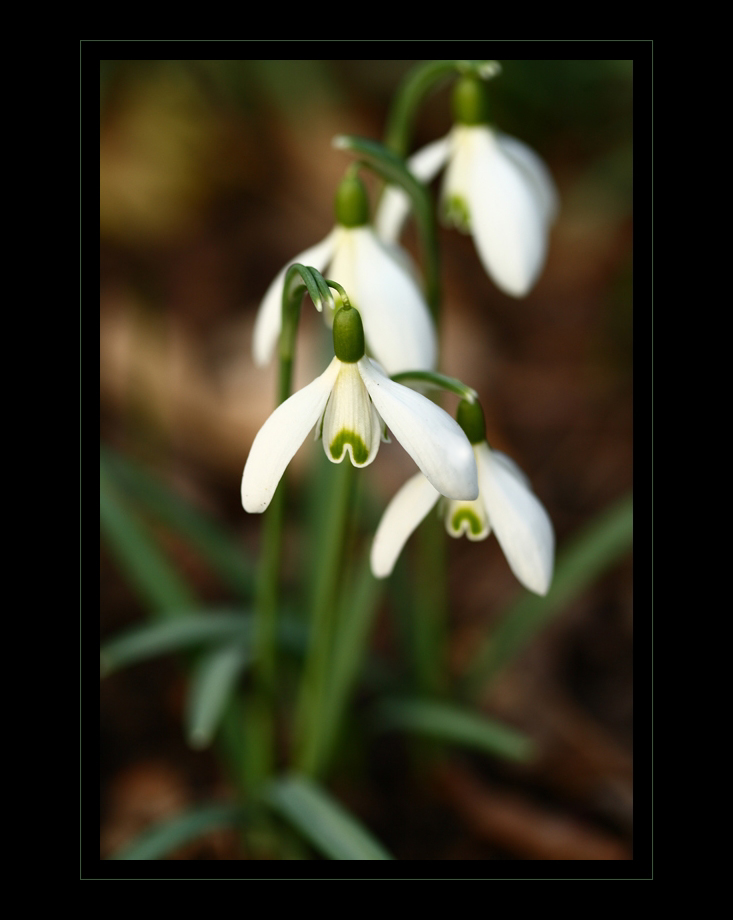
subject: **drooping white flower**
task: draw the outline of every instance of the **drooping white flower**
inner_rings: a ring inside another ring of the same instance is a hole
[[[422,474],[417,474],[407,481],[391,500],[378,526],[371,549],[371,569],[376,578],[383,578],[390,574],[406,541],[422,520],[439,501],[447,532],[455,538],[464,534],[472,541],[485,540],[493,530],[513,573],[525,587],[539,595],[545,595],[549,589],[554,568],[554,531],[546,511],[533,492],[525,475],[509,457],[490,448],[486,440],[472,444],[478,473],[479,496],[472,500],[456,500],[443,498]]]
[[[435,367],[437,352],[435,328],[422,292],[406,263],[406,254],[399,253],[396,245],[380,240],[368,220],[366,193],[360,180],[348,177],[341,184],[336,204],[337,224],[324,240],[296,256],[280,271],[267,290],[256,317],[253,341],[253,355],[256,364],[263,366],[271,360],[280,332],[283,285],[288,266],[296,262],[309,265],[338,281],[348,291],[352,304],[361,312],[368,350],[390,375],[409,369],[430,370]]]
[[[516,297],[525,296],[536,282],[545,262],[549,230],[558,213],[558,195],[549,171],[539,156],[524,143],[492,128],[485,119],[481,82],[467,78],[458,84],[456,112],[458,120],[447,136],[430,144],[408,159],[408,167],[418,179],[428,183],[445,166],[441,195],[441,210],[446,221],[471,234],[484,269],[502,291]],[[409,210],[409,200],[402,190],[390,185],[380,201],[375,220],[377,231],[383,240],[392,241],[397,239]]]
[[[354,467],[368,466],[376,457],[385,424],[410,455],[436,492],[453,498],[469,500],[479,495],[474,453],[464,432],[454,419],[426,397],[389,379],[375,363],[364,354],[364,333],[356,347],[338,340],[343,322],[359,320],[356,309],[340,309],[334,319],[334,342],[336,355],[322,375],[281,404],[267,420],[256,436],[245,465],[241,487],[242,504],[247,512],[262,512],[267,508],[286,467],[314,426],[329,460],[339,464],[347,454]]]

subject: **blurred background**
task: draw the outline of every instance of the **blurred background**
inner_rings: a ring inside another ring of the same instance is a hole
[[[257,307],[272,278],[293,256],[322,239],[333,225],[333,194],[351,158],[330,145],[337,133],[381,139],[391,98],[413,60],[147,60],[107,60],[100,70],[100,396],[102,448],[110,462],[131,463],[233,536],[246,560],[257,560],[262,519],[241,510],[238,485],[252,439],[274,407],[275,366],[257,370],[251,359],[251,333]],[[518,461],[553,520],[560,552],[630,494],[632,481],[632,60],[503,61],[501,76],[490,84],[497,127],[531,145],[548,164],[560,191],[561,208],[542,278],[528,297],[517,301],[501,293],[484,273],[470,239],[441,228],[443,303],[443,370],[477,389],[485,409],[489,441]],[[632,822],[632,566],[630,552],[620,552],[552,614],[480,698],[484,710],[535,739],[541,755],[530,765],[512,765],[480,754],[456,753],[439,772],[415,784],[410,751],[397,734],[355,740],[365,767],[357,776],[342,763],[330,786],[399,859],[630,859]],[[113,674],[101,682],[101,854],[106,857],[151,824],[201,800],[226,799],[231,790],[212,753],[188,748],[181,727],[185,680],[174,659],[160,658]],[[484,542],[449,541],[449,667],[457,676],[503,613],[525,595],[492,538]],[[101,637],[103,641],[148,617],[146,602],[103,534],[101,550]],[[203,605],[232,603],[231,591],[180,533],[151,514],[144,525]],[[363,474],[377,516],[414,466],[393,442]],[[323,370],[320,321],[308,302],[303,308],[294,384],[299,388]],[[427,98],[416,125],[412,151],[449,132],[450,85]],[[173,854],[178,859],[245,859],[238,836],[219,830]],[[399,662],[404,652],[387,593],[376,624],[373,647],[386,662]],[[306,474],[326,460],[308,439],[290,469],[293,502]],[[286,533],[285,576],[297,565],[298,518],[294,511]],[[421,260],[409,225],[403,242]]]

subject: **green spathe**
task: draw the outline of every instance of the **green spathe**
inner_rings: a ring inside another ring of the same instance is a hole
[[[454,513],[450,521],[451,529],[457,533],[461,533],[461,526],[464,521],[467,522],[470,532],[475,535],[481,534],[482,528],[482,524],[477,515],[470,509],[463,507]]]
[[[462,400],[459,404],[456,416],[458,423],[468,438],[470,444],[477,444],[486,440],[485,425],[485,421],[482,408],[478,400],[471,402],[467,400]]]
[[[348,306],[344,306],[335,313],[333,325],[333,333],[334,351],[337,358],[346,363],[356,363],[365,355],[365,343],[363,325],[359,312],[355,308]]]
[[[334,203],[335,215],[337,223],[348,228],[363,226],[369,222],[369,204],[367,192],[363,182],[356,176],[347,176],[340,183],[336,193]]]
[[[364,464],[369,456],[369,451],[367,446],[359,435],[352,431],[346,429],[342,429],[329,445],[329,450],[334,460],[339,461],[342,459],[347,445],[351,446],[353,461],[358,464]]]
[[[474,125],[489,124],[489,104],[487,91],[483,81],[475,76],[466,76],[457,81],[453,93],[452,103],[454,118],[457,123],[470,126]]]

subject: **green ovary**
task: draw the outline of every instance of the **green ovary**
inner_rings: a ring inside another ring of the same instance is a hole
[[[369,450],[359,435],[352,431],[343,428],[330,443],[329,448],[331,455],[335,461],[342,461],[347,444],[351,446],[353,462],[356,464],[364,464],[368,458],[369,454]]]
[[[472,534],[477,535],[481,533],[482,529],[482,523],[472,510],[465,508],[461,508],[455,512],[451,518],[451,528],[458,535],[461,531],[461,526],[462,522],[467,521],[469,530]]]

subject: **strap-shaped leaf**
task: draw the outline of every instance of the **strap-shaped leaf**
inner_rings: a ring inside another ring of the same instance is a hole
[[[119,669],[156,656],[207,643],[237,638],[243,641],[251,638],[251,616],[240,612],[208,612],[185,614],[174,620],[150,623],[127,631],[104,644],[100,651],[101,676],[106,676]]]
[[[194,594],[162,552],[146,527],[129,507],[111,482],[105,463],[100,457],[100,527],[106,543],[120,567],[143,602],[154,612],[162,617],[170,618],[197,606]]]
[[[188,540],[231,589],[244,599],[252,598],[254,564],[246,557],[239,542],[214,520],[200,511],[135,462],[108,447],[100,447],[100,453],[108,480],[126,496],[134,500],[141,507]]]
[[[241,807],[227,804],[217,804],[198,807],[148,829],[138,838],[110,857],[115,860],[150,860],[163,858],[172,851],[216,828],[235,825],[243,819],[245,812]]]
[[[517,731],[474,712],[450,704],[428,700],[384,700],[376,710],[377,725],[383,728],[399,729],[427,736],[446,743],[464,746],[509,759],[523,761],[531,759],[534,749],[532,741]]]
[[[221,721],[227,704],[244,669],[252,660],[251,650],[244,643],[235,641],[215,649],[205,654],[197,664],[195,672],[189,686],[186,707],[186,717],[187,737],[192,747],[203,748],[211,744]]]
[[[320,786],[302,776],[296,774],[271,782],[265,793],[265,800],[276,812],[298,830],[316,849],[331,859],[380,860],[393,858],[349,812]]]

